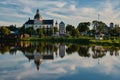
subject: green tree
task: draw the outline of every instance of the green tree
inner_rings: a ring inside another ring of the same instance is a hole
[[[25,33],[25,27],[23,26],[19,28],[18,29],[19,33],[21,34]]]
[[[68,24],[66,27],[66,32],[69,33],[76,27],[73,26]]]
[[[104,28],[106,25],[104,22],[95,20],[93,22],[92,20],[93,30],[98,30],[96,31],[101,32],[103,29],[104,31]]]
[[[43,28],[39,28],[38,30],[37,28],[37,32],[40,38],[43,38],[44,36],[43,32]]]
[[[10,34],[10,30],[6,27],[4,26],[0,28],[0,30],[1,34],[5,35],[9,35]]]
[[[78,29],[73,29],[70,33],[71,36],[74,36],[79,37],[80,33],[79,33]]]
[[[25,33],[31,34],[29,35],[35,34],[36,31],[32,28],[34,27],[30,27],[25,29]]]
[[[56,27],[54,27],[54,35],[57,31],[58,33],[58,28]]]
[[[49,31],[49,35],[48,33],[49,36],[53,35],[53,28],[50,28]]]
[[[111,28],[111,32],[110,30],[112,36],[119,36],[120,32],[119,28],[120,30],[119,25],[115,25],[115,26],[112,30]]]
[[[79,31],[80,32],[85,32],[89,30],[90,22],[83,22],[79,23],[79,25],[77,27],[77,28]]]

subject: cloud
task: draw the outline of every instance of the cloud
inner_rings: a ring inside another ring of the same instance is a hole
[[[31,14],[33,14],[33,13],[31,9],[32,8],[26,7],[24,7],[23,10],[23,12]]]
[[[18,24],[19,22],[21,23],[25,22],[28,18],[29,17],[33,17],[35,14],[37,8],[40,9],[41,15],[44,16],[42,17],[47,19],[54,18],[56,20],[61,21],[61,20],[66,22],[66,24],[71,24],[75,26],[77,26],[79,22],[88,21],[96,20],[97,19],[97,15],[100,14],[100,20],[108,24],[111,22],[117,23],[117,25],[120,21],[120,10],[119,6],[120,4],[119,0],[114,1],[114,2],[111,0],[107,0],[95,1],[91,3],[90,1],[85,2],[83,1],[75,0],[77,1],[60,0],[54,1],[56,0],[14,0],[16,1],[10,0],[2,0],[0,3],[0,11],[1,9],[0,17],[2,16],[6,17],[6,19],[10,17],[11,18],[11,22],[13,22],[13,24]],[[21,21],[14,22],[13,18],[15,18],[19,20],[20,19]],[[2,22],[3,20],[3,18],[0,19]],[[10,23],[6,20],[6,23]]]
[[[76,6],[74,5],[70,5],[70,10],[74,11],[75,9],[76,11]]]
[[[59,14],[48,12],[45,14],[55,17],[61,18],[64,19],[62,18],[66,19],[69,18],[67,16]]]

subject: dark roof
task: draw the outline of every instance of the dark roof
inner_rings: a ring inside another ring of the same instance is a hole
[[[62,21],[59,23],[64,25],[64,22]]]
[[[53,26],[54,20],[43,20],[42,23],[44,24],[48,24],[46,25],[50,24],[51,25],[52,24]],[[34,20],[29,20],[24,24],[34,24]]]
[[[34,20],[29,20],[24,24],[34,24]]]
[[[43,24],[52,24],[53,26],[54,20],[43,20]]]

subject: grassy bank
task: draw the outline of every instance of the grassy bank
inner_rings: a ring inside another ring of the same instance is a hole
[[[73,38],[60,37],[51,37],[39,38],[35,37],[37,38],[33,37],[30,37],[32,38],[24,38],[20,40],[25,41],[41,41],[54,42],[58,42],[71,43],[80,43],[89,44],[90,39],[86,38],[79,38],[71,37]]]
[[[74,37],[67,38],[69,37],[65,38],[67,37],[50,37],[40,38],[36,37],[33,37],[29,38],[24,38],[20,40],[25,41],[40,41],[53,42],[59,42],[70,43],[74,43],[87,45],[92,44],[99,45],[108,46],[106,45],[115,46],[120,46],[120,39],[112,40],[96,40],[90,37],[82,37],[78,38]]]

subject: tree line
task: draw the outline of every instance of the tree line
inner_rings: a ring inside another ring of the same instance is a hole
[[[84,35],[93,36],[98,33],[104,33],[105,35],[114,36],[120,36],[120,29],[119,25],[115,24],[115,26],[113,27],[107,26],[104,22],[95,20],[91,22],[80,22],[77,27],[73,26],[74,25],[69,25],[69,23],[66,27],[66,31],[68,35],[69,34],[71,36],[77,36],[78,37],[80,35]],[[90,28],[91,26],[91,30]]]
[[[77,27],[74,26],[69,24],[67,25],[66,26],[66,31],[67,35],[66,36],[78,37],[83,35],[88,36],[93,36],[98,33],[103,33],[110,36],[120,36],[120,29],[119,25],[116,24],[114,27],[108,27],[104,22],[95,20],[91,22],[80,22]],[[24,26],[20,27],[17,28],[16,26],[12,25],[8,26],[10,27],[5,26],[1,26],[0,29],[0,34],[4,35],[8,35],[12,32],[10,31],[16,31],[20,34],[24,34],[24,33],[32,35],[37,35],[41,38],[45,36],[52,36],[52,35],[57,33],[58,32],[59,32],[58,28],[55,26],[52,28],[40,28],[36,30],[35,31],[33,27],[25,28]],[[91,26],[91,30],[90,28]]]

